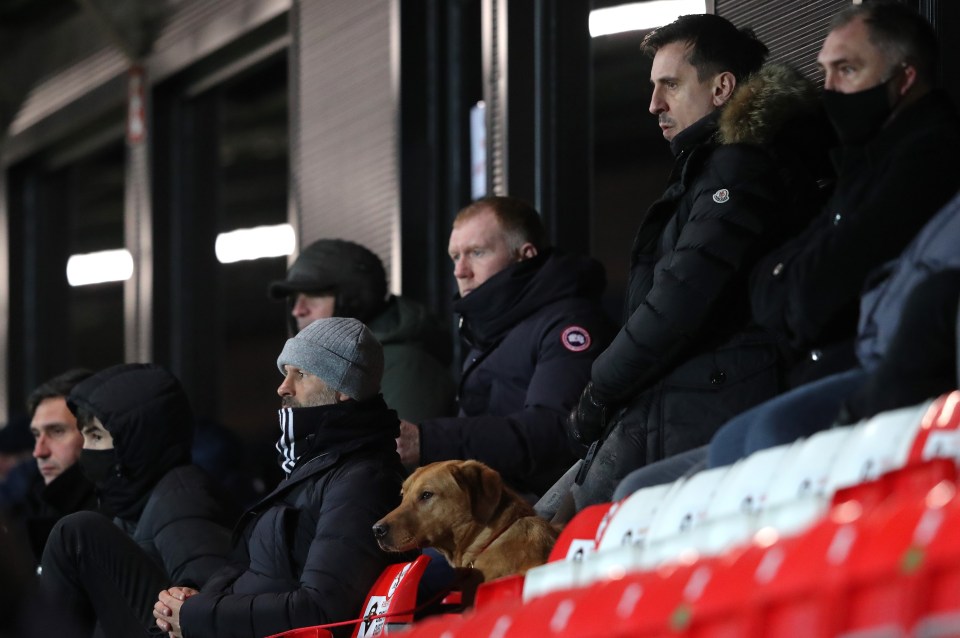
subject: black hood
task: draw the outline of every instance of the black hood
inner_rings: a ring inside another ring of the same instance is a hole
[[[162,367],[152,364],[123,364],[103,370],[74,387],[67,400],[69,408],[76,414],[80,407],[96,416],[113,438],[126,504],[130,506],[142,502],[159,480],[174,467],[190,463],[194,423],[194,417],[186,395],[177,379]]]
[[[465,297],[455,296],[453,310],[461,315],[461,334],[474,347],[484,348],[496,342],[515,325],[544,306],[560,299],[575,297],[599,300],[606,286],[605,270],[599,262],[587,256],[567,254],[555,249],[545,251],[532,258],[513,264],[489,279]]]

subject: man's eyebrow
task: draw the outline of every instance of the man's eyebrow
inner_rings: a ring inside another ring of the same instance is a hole
[[[653,84],[669,82],[677,82],[678,78],[675,76],[661,76],[657,78],[651,78],[649,83]]]

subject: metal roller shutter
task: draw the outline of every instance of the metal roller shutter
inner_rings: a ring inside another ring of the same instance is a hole
[[[768,46],[771,52],[770,60],[792,64],[808,77],[820,81],[816,65],[816,58],[832,17],[838,12],[851,4],[851,0],[809,0],[802,2],[785,2],[781,0],[763,0],[748,2],[741,0],[715,0],[715,13],[731,21],[738,26],[752,28],[760,39]]]
[[[340,237],[360,242],[381,256],[390,276],[392,290],[399,293],[399,235],[398,92],[395,3],[378,0],[327,0],[321,3],[307,0],[296,3],[291,18],[291,31],[293,35],[292,64],[291,163],[293,201],[298,217],[300,247],[320,237]]]

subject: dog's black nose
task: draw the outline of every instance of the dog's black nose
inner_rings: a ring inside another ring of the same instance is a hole
[[[375,537],[379,539],[385,537],[389,530],[389,526],[385,524],[381,523],[376,523],[372,528],[373,533]]]

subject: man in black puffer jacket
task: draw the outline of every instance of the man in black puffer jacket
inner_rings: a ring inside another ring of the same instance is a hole
[[[153,612],[161,629],[186,638],[258,638],[294,628],[349,620],[359,617],[365,596],[386,565],[405,559],[380,551],[370,528],[398,503],[404,474],[395,446],[399,419],[379,395],[383,366],[382,346],[361,322],[347,318],[325,318],[312,323],[286,342],[277,364],[285,378],[278,390],[283,402],[280,414],[281,436],[277,445],[286,479],[242,516],[237,529],[242,535],[235,564],[214,575],[202,590],[176,587],[161,591]],[[335,628],[334,635],[351,634],[352,625]]]
[[[152,623],[152,607],[156,591],[173,583],[199,588],[217,570],[226,564],[231,545],[231,527],[238,514],[229,495],[204,471],[189,463],[194,425],[192,410],[180,383],[167,370],[152,364],[124,364],[105,369],[73,387],[66,402],[76,417],[85,441],[79,464],[97,488],[101,510],[115,515],[114,521],[96,512],[81,512],[62,518],[50,534],[41,562],[41,584],[52,600],[62,601],[75,614],[86,636],[96,629],[107,638],[124,638],[147,635]]]
[[[402,422],[399,449],[405,465],[414,466],[452,459],[477,459],[496,469],[516,489],[527,494],[542,494],[576,458],[565,431],[564,420],[588,379],[592,361],[607,345],[615,330],[598,303],[606,282],[602,266],[593,259],[549,249],[538,212],[517,197],[483,197],[461,211],[455,219],[448,247],[460,293],[453,308],[461,317],[461,334],[471,348],[464,362],[458,398],[460,410],[458,417],[428,419],[417,424]]]
[[[811,120],[818,109],[814,87],[785,68],[760,69],[768,49],[751,34],[714,15],[688,15],[648,35],[644,49],[654,55],[651,78],[654,87],[650,111],[655,114],[676,158],[668,189],[648,210],[635,237],[627,296],[627,321],[609,348],[598,357],[571,423],[575,437],[589,447],[581,467],[571,471],[537,506],[542,515],[557,515],[558,521],[586,505],[609,500],[619,479],[635,468],[705,443],[719,426],[730,417],[770,397],[781,390],[778,352],[772,337],[751,324],[747,275],[758,258],[801,227],[805,216],[814,212],[797,203],[816,199],[801,193],[815,190],[814,180],[804,189],[787,156],[798,150],[776,144],[788,122]]]

